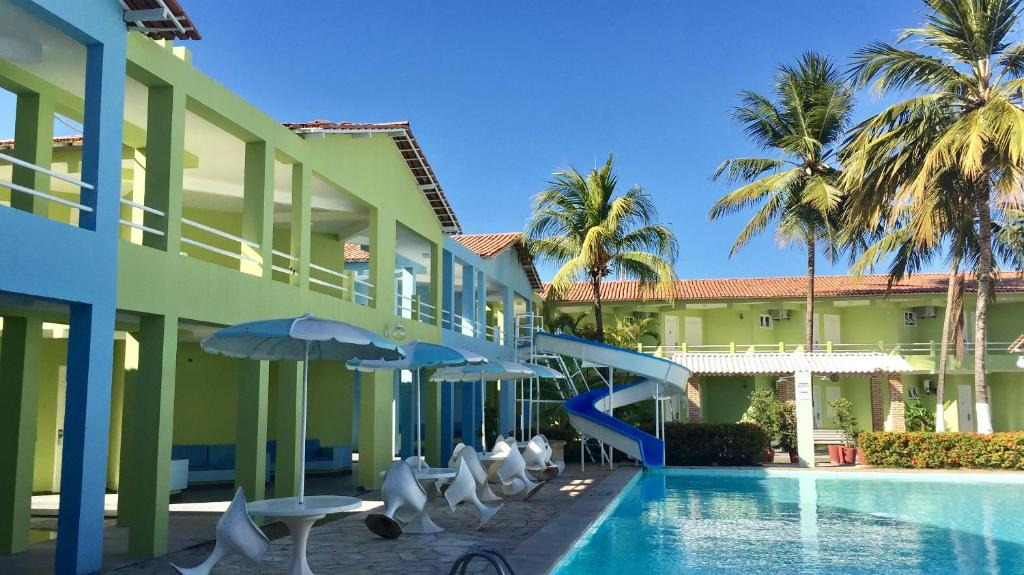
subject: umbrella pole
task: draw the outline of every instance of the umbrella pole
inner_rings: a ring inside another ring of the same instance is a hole
[[[422,469],[423,464],[422,449],[421,426],[421,374],[422,368],[416,370],[416,431],[417,451],[418,469]]]
[[[302,416],[301,433],[299,447],[299,488],[298,501],[300,505],[304,502],[305,462],[305,446],[307,427],[307,398],[308,370],[310,341],[305,343],[305,354],[303,363],[302,404]]]

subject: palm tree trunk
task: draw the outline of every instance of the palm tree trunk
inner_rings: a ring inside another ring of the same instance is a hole
[[[993,431],[986,377],[987,330],[987,311],[992,285],[992,268],[993,264],[991,234],[991,216],[989,202],[989,189],[987,183],[981,186],[977,196],[977,208],[979,220],[978,240],[979,244],[979,257],[977,277],[977,301],[975,335],[975,397],[977,420],[977,432],[990,435]]]
[[[595,326],[595,336],[598,341],[603,343],[605,339],[604,334],[604,325],[602,311],[601,288],[601,275],[592,276],[592,281],[594,296]]]
[[[947,364],[953,319],[956,287],[958,284],[957,277],[959,273],[960,261],[959,256],[954,256],[949,271],[946,304],[942,331],[936,393],[936,407],[935,432],[945,432],[944,413],[944,393]]]
[[[807,283],[806,306],[806,348],[808,352],[814,352],[814,291],[815,269],[815,234],[813,226],[808,234],[807,241]]]

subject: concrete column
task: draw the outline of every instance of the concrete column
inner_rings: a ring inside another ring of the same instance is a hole
[[[0,337],[0,407],[0,453],[5,454],[6,462],[0,468],[0,554],[18,553],[28,549],[34,457],[41,362],[42,322],[38,317],[20,317],[6,316],[4,320],[3,331]]]
[[[184,141],[186,103],[184,90],[170,86],[153,86],[149,88],[147,118],[145,188],[145,204],[166,214],[162,217],[148,212],[144,213],[143,222],[146,227],[165,231],[165,236],[143,233],[143,243],[176,255],[180,252],[181,238],[182,192],[185,148]]]
[[[119,486],[121,446],[123,435],[124,398],[126,347],[126,339],[114,341],[114,357],[112,369],[113,373],[111,394],[110,427],[108,449],[107,484],[107,490],[117,491]]]
[[[813,434],[814,430],[814,413],[812,397],[812,386],[811,379],[813,375],[809,372],[799,372],[794,374],[794,398],[796,405],[796,418],[797,446],[799,457],[799,463],[801,467],[815,467]]]
[[[440,243],[431,245],[431,277],[430,300],[428,303],[434,308],[428,311],[433,317],[433,321],[427,323],[439,326],[441,325],[441,310],[444,302],[443,287],[443,265],[441,259],[442,249]]]
[[[393,455],[393,435],[394,407],[393,384],[394,376],[392,371],[385,370],[368,373],[359,373],[360,383],[360,447],[357,480],[358,485],[372,489],[380,485],[381,480],[379,473],[389,468]]]
[[[699,376],[694,375],[689,378],[686,389],[687,397],[687,423],[700,423],[702,419],[701,385],[702,381]]]
[[[128,332],[125,341],[125,369],[123,389],[120,453],[119,460],[118,489],[119,503],[116,524],[121,527],[129,527],[132,522],[131,514],[133,510],[134,492],[139,484],[132,473],[136,470],[132,458],[139,452],[136,443],[137,435],[132,432],[135,427],[135,422],[139,415],[135,407],[139,360],[139,334],[135,332]]]
[[[276,459],[274,477],[274,498],[298,496],[300,457],[304,457],[304,446],[300,445],[302,405],[301,401],[302,389],[302,362],[279,361],[278,368],[277,414],[276,439]]]
[[[11,155],[44,168],[50,168],[52,164],[54,108],[54,102],[51,96],[25,92],[17,95],[15,130],[15,146]],[[39,191],[50,192],[50,177],[30,169],[14,165],[12,169],[12,183]],[[47,214],[49,201],[11,189],[10,199],[12,208],[43,215]]]
[[[440,454],[440,462],[446,464],[451,457],[454,445],[454,384],[449,382],[444,382],[440,384],[440,426],[439,430]]]
[[[474,320],[479,329],[478,338],[482,339],[486,339],[486,295],[487,285],[485,273],[480,270],[477,275],[476,286],[477,293]]]
[[[248,501],[265,499],[268,406],[269,384],[269,361],[238,360],[238,385],[236,443],[236,467],[235,488],[241,487]]]
[[[247,142],[245,146],[244,189],[242,231],[241,237],[257,244],[258,248],[243,246],[241,253],[258,261],[258,266],[247,260],[240,261],[241,271],[270,279],[272,272],[274,171],[275,152],[274,147],[265,142]]]
[[[454,286],[454,258],[450,251],[442,250],[441,307],[441,328],[454,329],[454,323],[452,314],[455,313]]]
[[[290,254],[294,258],[293,263],[296,267],[296,274],[292,276],[292,282],[303,288],[308,287],[310,258],[311,224],[311,199],[312,173],[310,168],[304,164],[293,164],[292,169],[292,183],[291,232]],[[349,281],[346,286],[350,290],[347,295],[350,299],[354,295],[355,282]]]
[[[370,217],[370,252],[369,273],[370,281],[376,285],[370,294],[374,299],[370,301],[371,307],[381,307],[392,314],[395,307],[396,235],[396,221],[387,216],[392,212],[385,212],[372,207]]]
[[[399,423],[398,427],[401,439],[399,453],[403,459],[415,454],[414,442],[415,438],[415,385],[410,381],[404,381],[407,376],[403,376],[401,372],[397,372],[400,379],[397,389],[398,397],[397,406]]]
[[[141,417],[134,418],[132,432],[136,451],[132,456],[134,486],[129,500],[125,502],[131,506],[131,522],[129,530],[129,553],[135,556],[150,557],[166,554],[169,504],[170,455],[172,439],[177,347],[177,318],[170,316],[142,316],[140,322],[140,344],[139,365],[132,407]]]
[[[509,432],[514,430],[517,424],[516,415],[516,390],[519,382],[513,380],[501,381],[501,389],[499,399],[499,432],[504,435],[509,435]],[[505,286],[502,296],[503,318],[502,328],[504,333],[504,347],[509,350],[511,356],[515,357],[515,339],[514,328],[515,324],[514,303],[514,292],[509,286]]]

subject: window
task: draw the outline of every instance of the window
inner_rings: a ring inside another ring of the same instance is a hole
[[[773,320],[771,316],[772,315],[762,314],[759,317],[759,324],[760,328],[767,329],[773,329]]]
[[[917,326],[917,317],[915,311],[904,311],[904,322],[906,326]]]

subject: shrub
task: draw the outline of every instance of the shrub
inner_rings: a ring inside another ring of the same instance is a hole
[[[665,424],[666,442],[666,464],[676,466],[715,465],[752,465],[758,462],[768,442],[768,436],[760,426],[750,423],[725,423],[721,424],[705,423],[680,423],[670,422]]]
[[[796,421],[795,404],[790,402],[781,402],[780,421],[780,446],[783,451],[790,452],[796,450],[797,446]]]
[[[741,422],[752,423],[758,425],[765,431],[769,443],[763,447],[767,448],[781,441],[781,417],[782,403],[776,397],[773,391],[766,389],[759,389],[751,392],[749,396],[750,405],[741,418]]]
[[[845,439],[847,447],[853,447],[856,443],[858,431],[858,422],[852,411],[853,407],[851,402],[847,398],[840,397],[830,403],[833,413],[833,419],[837,427],[844,432]]]
[[[873,465],[883,467],[918,468],[952,468],[1024,470],[1024,432],[997,433],[986,435],[971,433],[895,432],[866,432],[859,435],[859,445],[866,459]]]
[[[905,423],[908,431],[933,431],[935,428],[935,412],[926,408],[919,402],[908,403],[905,403]]]

